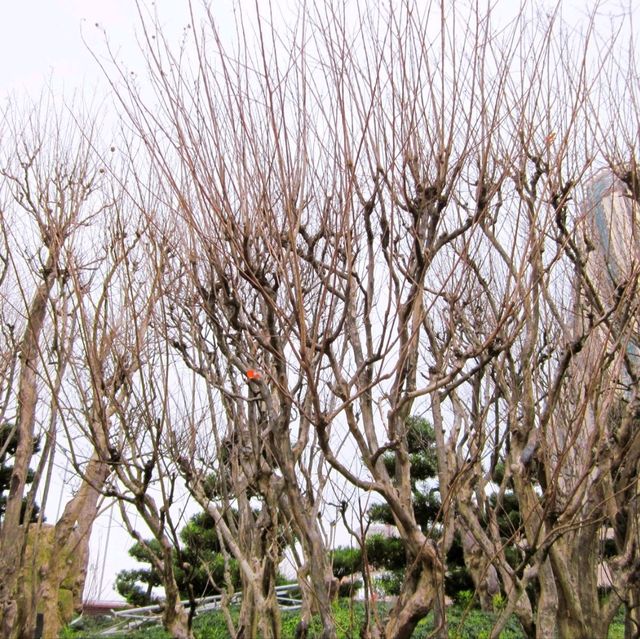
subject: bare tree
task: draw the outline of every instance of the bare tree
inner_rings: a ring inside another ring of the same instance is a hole
[[[627,522],[637,520],[635,500],[627,489],[635,482],[638,460],[632,447],[614,445],[634,420],[633,358],[628,353],[634,351],[636,250],[630,238],[614,260],[602,235],[632,238],[636,215],[631,205],[611,207],[612,174],[598,196],[592,194],[598,182],[583,190],[592,166],[591,148],[602,150],[601,163],[613,163],[614,146],[589,134],[588,120],[595,106],[590,96],[598,90],[597,81],[614,62],[605,48],[594,76],[588,74],[589,41],[570,47],[560,35],[542,40],[547,52],[562,51],[562,67],[580,69],[577,81],[569,86],[543,80],[544,65],[529,71],[534,109],[524,101],[518,127],[525,121],[529,131],[552,131],[539,138],[521,138],[525,148],[512,156],[520,159],[501,181],[482,231],[490,244],[470,255],[465,246],[465,257],[473,267],[473,298],[462,298],[457,305],[458,333],[469,341],[486,330],[495,331],[504,353],[448,398],[460,428],[454,434],[468,444],[458,450],[455,479],[457,507],[480,547],[499,570],[510,602],[492,636],[497,636],[509,613],[515,609],[530,636],[548,636],[557,629],[562,637],[604,635],[620,603],[632,595],[636,564],[633,534],[623,543],[619,535],[615,555],[606,563],[603,555],[604,537],[616,519]],[[497,526],[509,490],[515,490],[522,521],[507,534]],[[599,578],[606,568],[613,595],[602,599]],[[507,562],[504,550],[510,544],[521,553],[518,565]],[[518,309],[501,328],[499,314],[514,302]],[[505,471],[498,487],[491,488],[495,467],[503,462]],[[537,599],[529,602],[525,589],[534,580],[538,585]],[[611,282],[611,269],[616,260],[624,279]],[[619,201],[632,202],[633,192],[618,188]],[[564,103],[574,104],[567,117],[552,106]],[[620,463],[631,473],[618,484]],[[480,526],[478,508],[490,525]],[[514,239],[504,243],[505,229]]]
[[[154,565],[163,578],[165,596],[163,623],[172,636],[184,639],[192,637],[190,617],[182,604],[176,579],[174,558],[180,517],[175,522],[172,508],[176,487],[176,474],[167,455],[164,429],[167,422],[167,381],[155,354],[163,350],[153,343],[152,323],[157,304],[164,265],[149,234],[144,215],[127,192],[127,175],[110,166],[113,194],[111,215],[98,250],[99,256],[90,272],[73,268],[72,289],[76,302],[77,335],[69,365],[70,373],[64,396],[68,430],[81,436],[71,446],[74,463],[83,480],[95,493],[118,500],[123,520],[132,537],[145,544],[142,534],[133,523],[131,511],[137,513],[160,546],[161,552],[149,551]],[[87,463],[81,463],[88,448],[90,457]]]
[[[32,636],[36,604],[40,596],[56,605],[45,605],[45,624],[53,629],[59,627],[58,592],[70,569],[69,555],[86,556],[91,526],[98,510],[83,488],[73,499],[54,534],[51,566],[26,565],[28,532],[34,549],[39,544],[41,516],[37,527],[28,525],[37,495],[47,495],[60,425],[57,394],[68,363],[68,353],[73,336],[69,291],[71,277],[69,256],[77,247],[82,232],[102,211],[104,203],[98,191],[100,175],[92,147],[93,121],[87,117],[82,124],[44,98],[20,111],[12,104],[2,116],[6,135],[3,141],[2,187],[3,191],[2,232],[6,251],[4,255],[2,319],[4,330],[7,375],[3,379],[3,419],[14,424],[17,442],[6,509],[0,530],[1,567],[3,578],[0,588],[0,624],[6,637]],[[77,580],[75,597],[79,603],[86,569],[74,564]],[[31,462],[37,463],[34,480],[28,490],[27,476]],[[34,457],[34,442],[41,437],[43,442],[41,453]],[[81,527],[70,537],[70,528],[77,524]],[[31,552],[32,562],[38,554]]]
[[[406,550],[408,565],[400,595],[383,631],[388,638],[407,638],[430,609],[439,612],[439,635],[446,636],[443,589],[444,561],[455,527],[461,530],[478,590],[490,574],[499,580],[508,602],[492,636],[515,610],[528,636],[585,637],[595,629],[603,636],[620,601],[635,606],[637,457],[634,418],[635,260],[615,287],[597,281],[603,249],[590,251],[591,216],[575,204],[584,200],[582,187],[596,162],[612,164],[617,150],[591,124],[613,64],[612,41],[598,41],[593,18],[574,40],[564,34],[560,11],[531,19],[524,11],[500,28],[489,9],[463,13],[458,4],[402,2],[371,12],[361,3],[303,8],[290,28],[283,28],[271,12],[237,24],[236,46],[227,46],[210,11],[186,32],[183,48],[174,53],[154,20],[142,19],[150,83],[158,103],[153,106],[121,66],[110,74],[123,110],[143,144],[158,187],[149,223],[171,266],[164,278],[163,336],[206,394],[213,435],[206,458],[198,460],[200,419],[171,430],[176,463],[193,494],[212,513],[228,550],[238,559],[266,636],[279,636],[272,581],[280,525],[300,537],[305,562],[299,579],[317,602],[327,637],[335,636],[326,548],[321,526],[324,483],[331,472],[358,489],[375,493],[389,506]],[[437,442],[442,514],[433,530],[425,530],[413,511],[407,417],[419,411],[432,414]],[[617,556],[610,564],[615,594],[604,602],[597,593],[601,535],[608,525],[616,531]],[[507,492],[515,494],[521,518],[506,535],[499,522]],[[632,198],[637,196],[633,144],[620,174]],[[204,481],[213,467],[218,472],[218,495],[207,492]],[[247,609],[245,633],[256,631],[256,618]],[[395,474],[389,474],[383,455],[395,456]],[[231,505],[239,507],[236,521],[227,517]],[[259,497],[260,514],[252,513],[253,498]],[[167,367],[180,366],[167,355]]]

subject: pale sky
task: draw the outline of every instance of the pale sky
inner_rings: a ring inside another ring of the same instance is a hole
[[[130,0],[106,0],[101,2],[92,0],[23,0],[19,2],[3,0],[0,24],[0,54],[4,62],[0,67],[0,92],[5,96],[10,92],[21,93],[25,91],[35,94],[52,79],[56,84],[63,83],[70,89],[88,82],[94,84],[98,75],[92,59],[82,40],[82,32],[92,35],[89,25],[100,23],[124,41],[132,31],[134,3]]]
[[[106,32],[110,42],[126,65],[135,67],[141,58],[136,42],[135,35],[138,18],[135,0],[12,0],[0,0],[0,56],[3,61],[0,65],[0,95],[3,100],[11,93],[21,94],[26,91],[34,97],[38,96],[42,88],[52,83],[57,93],[62,86],[66,95],[78,90],[92,91],[102,80],[101,74],[87,46],[99,53]],[[159,18],[171,41],[175,41],[189,21],[186,3],[181,0],[157,0],[152,4],[157,10]],[[217,1],[222,14],[229,10],[230,0]]]

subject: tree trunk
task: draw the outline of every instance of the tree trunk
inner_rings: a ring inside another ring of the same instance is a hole
[[[318,523],[316,507],[301,491],[296,475],[296,460],[291,449],[288,438],[288,425],[280,420],[272,419],[273,423],[278,425],[279,437],[272,433],[271,446],[283,475],[283,492],[278,482],[273,482],[271,488],[276,495],[281,491],[280,495],[273,500],[274,508],[276,503],[288,514],[294,525],[294,530],[302,545],[304,559],[312,592],[306,593],[303,586],[304,596],[308,595],[312,598],[310,608],[318,611],[323,625],[322,639],[335,639],[337,635],[332,608],[333,594],[337,594],[337,585],[334,592],[334,580],[328,553]],[[305,627],[301,624],[299,631],[305,633]]]
[[[547,558],[540,566],[538,574],[540,589],[536,619],[536,635],[537,639],[548,639],[555,636],[558,606],[558,594],[556,589],[554,577],[549,560]]]
[[[637,639],[640,635],[640,589],[637,585],[629,588],[625,618],[625,630],[624,639]]]
[[[314,607],[318,610],[323,626],[322,639],[334,639],[337,635],[332,609],[333,576],[329,568],[327,560],[328,554],[317,530],[310,528],[305,531],[305,535],[308,547],[308,554],[307,559],[310,571],[310,578]]]
[[[181,602],[180,593],[176,580],[173,559],[173,547],[169,539],[164,535],[156,535],[156,539],[161,543],[163,551],[162,563],[163,565],[163,577],[162,582],[165,592],[165,597],[163,613],[163,626],[171,635],[175,639],[193,639],[193,635],[189,620],[189,616]]]
[[[258,612],[259,616],[262,636],[266,639],[280,639],[281,635],[281,626],[280,611],[275,590],[275,566],[271,565],[265,566],[262,582],[263,609]],[[268,560],[265,564],[272,564]]]
[[[600,560],[599,551],[599,526],[592,524],[571,532],[564,538],[557,541],[550,551],[550,559],[556,578],[558,598],[557,623],[557,632],[559,639],[585,639],[596,636],[607,636],[608,620],[603,614],[597,586],[598,565]]]
[[[474,583],[476,593],[482,610],[488,612],[493,611],[493,596],[500,593],[500,587],[497,572],[495,568],[491,563],[490,558],[486,556],[481,547],[475,540],[471,532],[464,530],[461,533],[464,561]]]
[[[94,456],[86,469],[83,483],[77,494],[67,504],[62,516],[56,524],[48,565],[41,570],[41,579],[38,598],[44,614],[43,639],[57,639],[62,625],[69,620],[61,618],[59,603],[61,586],[67,581],[67,588],[73,592],[74,607],[81,606],[88,559],[88,553],[91,530],[98,512],[99,491],[109,474],[109,467]]]
[[[433,608],[438,595],[438,590],[443,584],[443,570],[435,556],[435,552],[427,541],[412,560],[407,562],[407,569],[401,592],[396,604],[390,613],[385,633],[386,639],[409,639],[412,635],[418,622],[428,614]]]
[[[558,614],[557,633],[558,639],[591,639],[594,637],[607,636],[599,634],[595,628],[587,630],[581,620],[570,617],[565,614],[562,615]]]
[[[193,639],[193,631],[189,628],[188,613],[180,602],[179,592],[169,594],[167,591],[172,589],[165,586],[166,597],[163,614],[163,625],[166,631],[175,639]]]
[[[47,304],[55,278],[54,258],[51,253],[43,270],[46,275],[44,282],[40,284],[30,304],[27,324],[20,348],[20,358],[22,362],[19,379],[17,427],[18,440],[4,517],[0,531],[0,607],[0,635],[6,639],[17,639],[20,635],[23,615],[19,615],[19,607],[17,586],[20,578],[26,540],[26,526],[21,526],[22,502],[24,495],[28,471],[33,453],[35,414],[38,397],[37,388],[37,372],[40,354],[39,343],[45,320]],[[29,513],[25,513],[25,522],[29,517]]]
[[[307,639],[312,615],[311,604],[311,594],[304,589],[302,592],[302,605],[300,613],[300,619],[296,627],[295,634],[295,639]]]
[[[433,635],[434,639],[448,639],[449,636],[448,627],[446,616],[445,595],[444,590],[436,596],[434,604],[434,622],[435,630]]]
[[[514,488],[517,495],[527,541],[530,548],[536,548],[545,537],[546,533],[539,497],[536,493],[527,469],[520,463],[514,463],[512,467]],[[547,556],[540,564],[538,570],[538,579],[540,590],[537,603],[536,626],[536,638],[541,639],[548,639],[555,636],[558,601],[555,578],[551,563]],[[525,439],[521,433],[514,433],[511,442],[511,458],[518,461],[522,458]]]
[[[244,574],[242,576],[242,600],[240,608],[238,624],[238,630],[236,635],[236,639],[248,639],[257,635],[257,623],[256,606],[253,586]]]
[[[264,567],[254,569],[255,578],[248,578],[243,574],[243,596],[238,625],[237,639],[252,639],[259,636],[263,639],[280,639],[281,634],[280,613],[276,598],[272,576],[267,575]],[[267,567],[266,571],[271,571],[271,567]]]

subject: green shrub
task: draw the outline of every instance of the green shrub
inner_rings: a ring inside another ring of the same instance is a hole
[[[401,571],[385,572],[374,580],[374,586],[377,591],[381,591],[382,594],[388,596],[396,596],[400,594],[403,579],[403,575]]]
[[[472,607],[474,603],[475,595],[474,591],[470,590],[461,590],[455,595],[455,600],[458,605],[464,609]]]
[[[505,607],[507,602],[504,596],[500,593],[496,593],[492,598],[492,606],[494,611],[501,611]]]
[[[353,582],[349,581],[341,582],[339,586],[338,594],[338,598],[350,598],[354,596],[363,586],[363,582],[360,580],[354,580]]]

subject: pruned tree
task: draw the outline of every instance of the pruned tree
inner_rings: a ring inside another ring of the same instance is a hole
[[[37,102],[25,104],[23,108],[11,103],[3,113],[2,204],[2,235],[4,248],[2,260],[2,324],[3,346],[2,409],[3,419],[14,424],[15,448],[8,495],[0,532],[0,567],[3,577],[0,587],[0,625],[4,637],[32,636],[37,601],[52,599],[52,607],[45,603],[45,625],[55,633],[59,626],[58,595],[62,582],[70,577],[71,561],[57,568],[35,565],[36,552],[30,552],[31,563],[27,566],[27,542],[35,548],[44,540],[41,517],[35,525],[21,524],[30,520],[36,493],[46,502],[60,429],[60,418],[57,394],[68,363],[68,352],[73,336],[69,299],[72,265],[69,256],[78,247],[85,228],[101,213],[105,204],[99,193],[100,173],[92,145],[95,121],[79,112],[74,116],[57,108],[45,96]],[[86,556],[90,529],[98,509],[85,503],[86,492],[82,490],[68,503],[68,508],[80,509],[72,521],[54,523],[55,531],[64,527],[67,533],[55,536],[50,554],[52,563],[75,552],[78,557]],[[74,601],[79,604],[86,569],[75,563]],[[32,482],[28,489],[29,467],[34,463]],[[67,534],[74,525],[80,526],[77,536]],[[41,449],[36,456],[34,442],[41,440]]]
[[[176,576],[175,553],[179,543],[180,514],[172,510],[176,488],[176,472],[167,451],[168,381],[159,356],[163,349],[155,344],[152,326],[159,299],[164,264],[138,204],[130,195],[126,172],[115,160],[104,169],[110,171],[112,203],[108,228],[104,228],[103,239],[96,247],[99,256],[91,271],[75,268],[72,279],[77,335],[71,355],[69,379],[63,394],[68,430],[77,436],[70,446],[74,464],[84,483],[100,495],[117,500],[123,522],[134,539],[145,546],[146,530],[137,530],[132,514],[138,515],[157,543],[146,547],[164,588],[163,624],[173,637],[192,638],[191,617],[182,603]]]
[[[198,597],[207,597],[213,594],[220,594],[225,586],[225,571],[231,569],[233,584],[239,587],[239,576],[237,564],[233,563],[228,566],[223,555],[220,551],[220,542],[212,519],[206,512],[200,512],[190,518],[179,534],[183,546],[179,558],[178,553],[174,554],[177,579],[182,596],[186,598],[193,592]],[[118,573],[116,581],[116,589],[130,603],[137,606],[145,606],[158,601],[158,597],[152,593],[153,588],[163,584],[162,575],[157,572],[147,548],[159,544],[154,540],[149,540],[142,544],[138,542],[129,549],[129,554],[137,561],[150,567],[123,570]],[[153,548],[154,554],[159,554],[159,548]]]
[[[190,371],[190,381],[171,397],[181,408],[169,429],[175,463],[192,494],[213,517],[225,548],[238,560],[249,602],[240,632],[278,636],[279,624],[273,591],[274,566],[281,555],[277,540],[281,527],[300,540],[303,558],[298,575],[308,602],[315,599],[328,639],[336,633],[331,613],[331,573],[320,521],[327,480],[378,494],[394,520],[406,554],[407,571],[383,633],[390,639],[410,637],[421,617],[436,609],[440,636],[447,636],[443,586],[447,553],[458,528],[480,585],[483,573],[497,574],[508,603],[491,635],[495,637],[515,610],[528,636],[604,634],[619,603],[634,607],[637,535],[634,355],[636,264],[610,291],[595,279],[597,249],[589,250],[591,218],[576,204],[584,200],[582,186],[597,162],[617,167],[631,197],[636,197],[635,144],[630,139],[624,160],[594,122],[602,108],[601,96],[612,94],[613,40],[601,40],[591,16],[583,33],[567,36],[560,10],[499,21],[491,8],[407,1],[373,9],[359,2],[303,7],[289,26],[257,7],[253,18],[237,22],[236,44],[226,42],[211,10],[195,11],[180,50],[173,51],[156,21],[141,14],[149,82],[157,102],[118,64],[107,70],[125,116],[139,137],[150,175],[139,173],[138,184],[153,180],[156,202],[141,207],[167,268],[162,279],[161,337],[173,350],[162,355],[163,371]],[[424,531],[413,507],[411,443],[407,417],[428,412],[433,423],[442,509],[432,531]],[[618,526],[613,596],[605,601],[597,595],[598,539],[607,525]],[[507,493],[517,499],[519,516],[508,539],[499,521]],[[216,496],[204,489],[213,468],[220,482]],[[591,548],[586,574],[579,562],[581,548]],[[226,517],[232,506],[238,509],[237,521]]]

